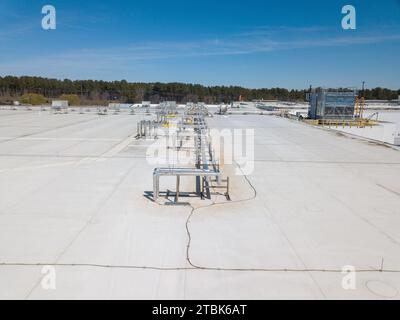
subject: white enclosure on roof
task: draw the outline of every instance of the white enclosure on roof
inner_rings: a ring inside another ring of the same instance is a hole
[[[52,108],[57,109],[59,109],[68,108],[69,104],[70,103],[66,100],[53,100],[52,103]]]

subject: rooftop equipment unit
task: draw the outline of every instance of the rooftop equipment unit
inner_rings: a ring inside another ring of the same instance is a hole
[[[109,103],[108,105],[108,109],[113,111],[115,113],[113,114],[117,114],[122,110],[127,110],[131,111],[133,106],[133,104],[121,103]]]
[[[357,94],[357,90],[349,90],[343,91],[327,89],[314,89],[310,95],[310,105],[308,115],[309,118],[314,120],[321,119],[331,119],[350,120],[354,118],[355,113],[355,109]]]
[[[142,101],[142,105],[141,103],[142,108],[149,108],[151,106],[151,102],[149,101]]]
[[[53,100],[52,103],[52,107],[55,108],[65,108],[69,106],[69,104],[67,100]]]
[[[70,103],[66,100],[53,100],[52,102],[51,109],[56,112],[65,111],[67,111],[69,104]]]

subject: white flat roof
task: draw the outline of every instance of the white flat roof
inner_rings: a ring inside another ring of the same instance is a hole
[[[282,118],[252,115],[217,116],[208,120],[210,128],[255,128],[255,172],[246,178],[230,175],[232,202],[214,206],[208,201],[198,201],[193,204],[195,212],[190,206],[161,206],[146,199],[144,192],[152,190],[152,175],[154,167],[146,162],[147,142],[133,139],[138,121],[150,118],[143,115],[120,114],[100,117],[95,113],[53,115],[48,112],[1,110],[0,123],[0,298],[39,299],[119,298],[124,299],[345,299],[399,298],[400,280],[400,151],[342,136]],[[344,290],[341,285],[344,276],[341,271],[347,264],[363,271],[357,273],[356,290]],[[56,272],[56,290],[45,290],[41,285],[43,265],[54,265]],[[190,188],[192,182],[183,180],[180,189]],[[233,168],[225,168],[224,173],[233,172]]]

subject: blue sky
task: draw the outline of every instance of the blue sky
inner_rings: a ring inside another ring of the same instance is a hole
[[[117,80],[124,79],[137,82],[176,82],[199,83],[207,85],[237,85],[254,88],[269,87],[306,88],[310,85],[319,86],[358,86],[364,80],[369,88],[378,86],[400,89],[400,0],[360,1],[313,0],[293,1],[284,0],[276,1],[227,1],[223,0],[181,1],[135,1],[49,0],[45,1],[27,0],[0,0],[0,75],[33,75],[57,78]],[[53,4],[57,11],[57,30],[47,31],[41,29],[41,7],[47,4]],[[357,11],[357,30],[343,30],[341,26],[341,8],[347,4],[354,5]]]

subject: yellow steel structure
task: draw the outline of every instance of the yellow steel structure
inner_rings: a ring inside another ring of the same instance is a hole
[[[323,119],[320,119],[316,120],[304,120],[305,122],[309,124],[318,126],[339,127],[356,127],[361,128],[370,127],[374,126],[378,124],[378,121],[376,121],[369,119],[364,119],[344,120],[340,120],[328,119],[330,120]]]

